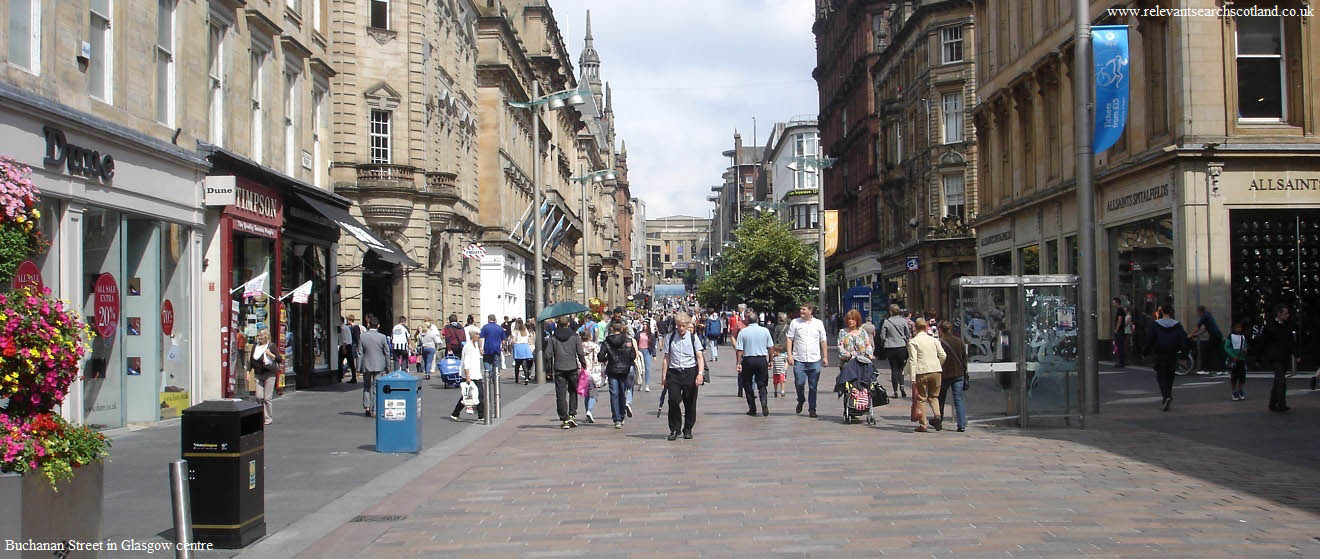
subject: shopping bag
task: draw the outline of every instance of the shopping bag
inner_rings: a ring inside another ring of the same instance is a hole
[[[408,356],[408,362],[415,365],[415,364],[419,363],[419,357],[417,354],[413,354]]]
[[[591,378],[585,368],[579,370],[578,383],[576,388],[579,395],[585,397],[589,392],[591,384]]]
[[[919,405],[919,401],[916,396],[915,387],[912,396],[910,421],[915,422],[920,422],[921,417],[921,413]]]
[[[245,384],[246,392],[255,392],[257,385],[254,372],[249,369],[245,374]]]
[[[604,386],[607,381],[598,369],[593,369],[590,374],[590,379],[593,386],[597,388],[600,388]]]
[[[463,405],[469,407],[480,405],[479,392],[477,386],[473,381],[468,380],[460,384],[460,392]]]

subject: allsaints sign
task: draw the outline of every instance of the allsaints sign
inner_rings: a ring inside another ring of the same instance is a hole
[[[115,162],[111,155],[68,143],[64,131],[48,126],[44,126],[43,131],[46,147],[44,164],[48,166],[57,166],[64,165],[70,174],[109,182],[113,178]]]
[[[1320,178],[1302,178],[1280,177],[1274,177],[1270,178],[1253,178],[1246,190],[1255,191],[1315,191],[1320,190]]]

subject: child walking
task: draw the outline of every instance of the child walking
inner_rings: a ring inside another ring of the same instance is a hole
[[[1231,371],[1230,381],[1233,401],[1241,401],[1246,399],[1245,392],[1247,343],[1246,337],[1243,333],[1244,326],[1240,321],[1233,325],[1232,332],[1224,342],[1224,348]]]
[[[783,397],[785,394],[785,390],[787,363],[787,356],[782,345],[774,345],[772,352],[772,364],[774,393],[775,397]]]
[[[597,355],[600,346],[598,342],[593,341],[585,330],[581,335],[583,349],[586,355],[586,374],[593,376],[593,381],[588,383],[587,394],[584,395],[585,401],[585,418],[588,423],[594,423],[593,411],[597,400],[593,372],[598,374],[601,367],[597,359]]]

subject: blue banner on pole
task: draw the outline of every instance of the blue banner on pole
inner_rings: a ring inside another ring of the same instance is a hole
[[[1114,145],[1123,133],[1128,114],[1129,96],[1129,66],[1128,25],[1105,25],[1092,27],[1092,37],[1096,109],[1093,133],[1093,153],[1101,153]]]

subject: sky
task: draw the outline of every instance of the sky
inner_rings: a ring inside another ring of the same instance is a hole
[[[707,199],[729,162],[721,153],[732,148],[735,129],[742,134],[745,146],[752,144],[754,118],[758,146],[765,142],[774,123],[805,115],[812,119],[819,112],[817,88],[811,76],[816,57],[813,33],[814,0],[549,0],[579,76],[587,9],[591,10],[593,39],[601,60],[601,78],[612,87],[617,139],[627,143],[631,193],[646,202],[648,219],[676,215],[708,217],[713,206]]]

